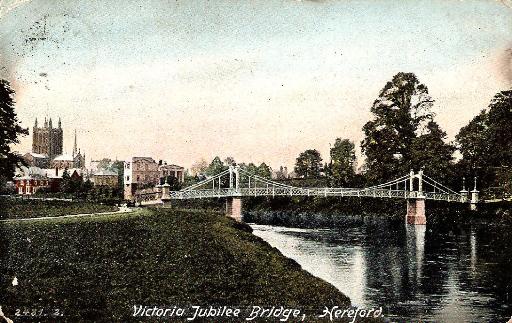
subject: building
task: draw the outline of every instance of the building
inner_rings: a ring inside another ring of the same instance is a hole
[[[179,166],[177,165],[169,164],[169,165],[165,162],[160,161],[159,164],[159,168],[158,168],[160,173],[159,176],[160,178],[165,179],[169,177],[173,177],[177,179],[180,183],[184,182],[184,167]]]
[[[118,186],[118,173],[111,170],[103,169],[101,169],[97,171],[92,175],[92,181],[95,187],[96,186],[105,186],[113,188],[117,188]]]
[[[158,163],[152,157],[133,157],[131,160],[124,163],[124,195],[126,200],[132,200],[136,190],[144,188],[158,185],[160,176],[159,167]]]
[[[25,162],[28,166],[33,166],[41,168],[49,168],[50,166],[50,160],[48,156],[47,155],[30,152],[23,155],[23,158]]]
[[[124,195],[126,200],[131,200],[138,189],[154,187],[160,184],[161,178],[167,178],[169,175],[177,178],[179,182],[183,182],[184,178],[184,168],[180,166],[169,164],[163,161],[156,162],[152,157],[133,157],[131,160],[124,163]]]
[[[42,188],[46,189],[47,191],[55,193],[60,191],[62,182],[62,178],[64,171],[57,168],[55,169],[44,169],[33,166],[29,167],[21,166],[16,169],[13,181],[16,191],[21,195],[32,195]],[[68,173],[72,179],[82,180],[82,169],[67,169]]]
[[[51,168],[64,169],[68,169],[75,168],[74,166],[75,164],[73,156],[72,156],[68,154],[63,154],[56,157],[50,162]]]
[[[31,195],[35,193],[42,188],[50,188],[50,183],[45,171],[38,167],[33,166],[27,167],[23,166],[16,169],[15,176],[13,180],[16,191],[19,195]]]
[[[63,153],[63,131],[60,118],[59,119],[57,128],[53,128],[52,119],[50,118],[48,123],[45,117],[44,127],[38,127],[38,122],[36,118],[33,130],[33,135],[32,152],[24,155],[25,160],[28,165],[44,168],[48,168],[48,167],[61,169],[70,168],[85,168],[85,154],[82,154],[77,146],[77,135],[75,129],[73,151],[71,155]]]
[[[50,117],[49,122],[45,119],[43,127],[38,127],[38,122],[36,117],[35,123],[33,129],[33,137],[32,152],[38,154],[46,155],[48,158],[52,159],[56,156],[62,154],[63,148],[63,131],[61,125],[61,121],[59,117],[58,128],[53,128],[52,120]]]

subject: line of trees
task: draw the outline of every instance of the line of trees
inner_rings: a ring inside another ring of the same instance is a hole
[[[413,73],[398,73],[383,88],[371,107],[372,119],[363,126],[364,138],[360,146],[365,159],[361,174],[355,173],[355,144],[348,139],[337,138],[330,150],[330,162],[323,165],[321,155],[317,150],[309,149],[299,154],[296,160],[295,173],[299,178],[327,178],[332,186],[356,186],[383,182],[408,173],[410,169],[423,168],[430,176],[441,179],[455,188],[460,187],[462,177],[477,177],[484,194],[488,196],[509,196],[512,192],[512,90],[500,92],[493,99],[488,108],[484,110],[459,131],[454,142],[447,142],[447,134],[434,119],[435,115],[432,111],[434,101],[429,94],[428,89]],[[457,150],[462,157],[456,161],[454,156]]]

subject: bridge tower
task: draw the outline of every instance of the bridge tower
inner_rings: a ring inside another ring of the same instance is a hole
[[[423,170],[420,170],[416,176],[411,169],[409,179],[409,196],[407,199],[407,206],[406,223],[416,225],[426,225],[425,206],[425,197],[423,193]],[[418,180],[418,190],[416,193],[414,190],[414,180],[416,177]]]
[[[465,181],[465,177],[463,177],[463,181],[462,190],[460,192],[461,198],[461,202],[466,204],[468,196],[468,191],[466,190]]]
[[[477,177],[475,177],[474,180],[474,189],[469,193],[471,193],[470,208],[472,211],[476,211],[477,209],[477,204],[479,201],[479,192],[477,189]]]
[[[234,197],[226,197],[226,215],[240,222],[242,221],[242,201],[241,197],[236,196]],[[240,174],[239,172],[240,166],[236,165],[237,166],[229,166],[229,189],[234,191],[235,195],[240,193]]]

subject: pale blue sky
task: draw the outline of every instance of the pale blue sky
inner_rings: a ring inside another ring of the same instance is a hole
[[[79,144],[91,158],[113,157],[126,158],[132,155],[148,155],[188,166],[199,158],[232,155],[238,160],[258,162],[266,161],[276,168],[283,163],[291,166],[299,152],[309,148],[319,149],[326,160],[329,144],[337,137],[346,137],[359,142],[362,138],[361,127],[368,120],[371,104],[384,84],[397,72],[414,72],[429,88],[437,103],[434,109],[441,124],[452,138],[458,129],[487,104],[495,92],[511,87],[504,71],[512,66],[504,51],[512,45],[512,11],[507,2],[493,1],[267,1],[28,1],[9,11],[4,9],[0,22],[0,74],[12,81],[17,93],[18,113],[25,126],[32,125],[34,117],[61,116],[66,130],[65,150],[71,150],[72,128],[78,128]],[[28,136],[18,148],[23,151],[31,149]],[[17,1],[3,1],[3,6]]]

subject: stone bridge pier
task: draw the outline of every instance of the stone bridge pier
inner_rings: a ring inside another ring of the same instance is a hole
[[[425,204],[425,198],[417,198],[415,199],[407,199],[407,206],[406,223],[416,225],[426,225]]]
[[[228,197],[226,200],[226,216],[230,217],[240,222],[242,222],[242,199],[239,197]]]
[[[241,197],[235,197],[226,197],[226,206],[225,208],[226,216],[230,217],[242,223],[242,201]],[[235,166],[229,166],[229,185],[230,189],[234,189],[236,192],[240,192],[240,182],[239,165]]]
[[[426,225],[425,204],[425,197],[423,193],[423,184],[422,180],[423,175],[423,171],[421,169],[416,176],[413,170],[411,170],[409,180],[409,188],[410,192],[414,192],[414,179],[417,178],[418,180],[418,189],[416,197],[407,199],[407,204],[406,223],[414,225]]]

